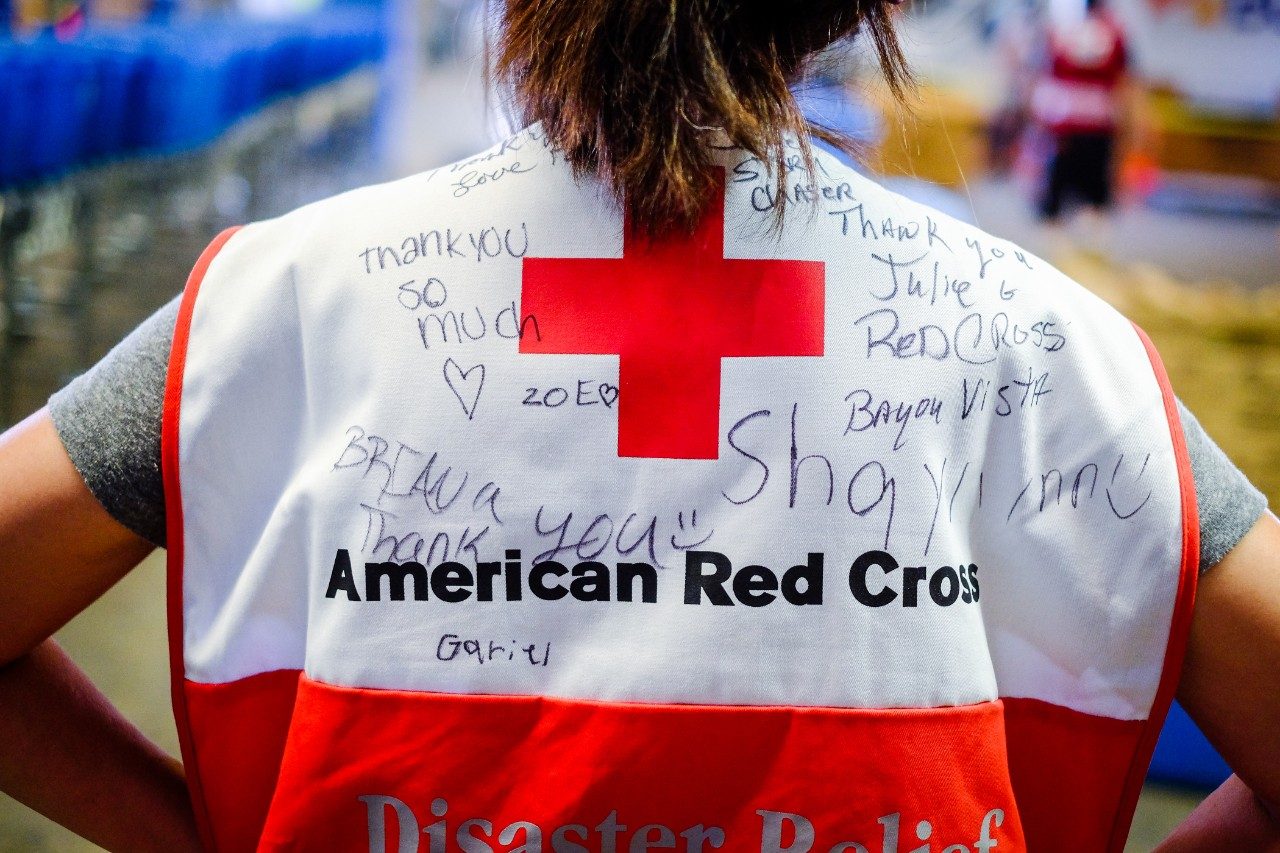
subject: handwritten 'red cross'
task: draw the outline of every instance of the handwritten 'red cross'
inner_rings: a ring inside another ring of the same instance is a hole
[[[721,172],[713,203],[694,233],[654,240],[625,226],[623,258],[524,258],[521,316],[534,315],[540,335],[520,338],[520,353],[577,354],[615,354],[619,355],[618,456],[711,459],[718,457],[721,359],[726,357],[821,356],[824,350],[825,264],[813,261],[728,259],[724,257],[724,178]]]

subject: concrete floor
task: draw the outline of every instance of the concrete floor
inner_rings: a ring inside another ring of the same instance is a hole
[[[1140,205],[1122,205],[1103,218],[1077,217],[1054,229],[1037,222],[1023,188],[1009,178],[982,177],[972,180],[961,193],[973,212],[973,222],[985,230],[1010,240],[1053,262],[1071,248],[1102,253],[1116,266],[1153,265],[1181,282],[1196,284],[1231,283],[1252,289],[1280,286],[1280,221],[1259,217],[1228,217],[1189,212],[1173,212]]]

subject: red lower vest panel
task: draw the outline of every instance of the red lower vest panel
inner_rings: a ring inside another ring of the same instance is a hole
[[[186,684],[201,796],[219,850],[349,850],[426,851],[737,850],[959,853],[988,850],[1099,851],[1106,850],[1142,723],[1096,718],[1033,700],[1010,700],[952,708],[875,711],[820,708],[627,704],[512,696],[478,696],[336,688],[290,672],[275,672],[223,685]]]

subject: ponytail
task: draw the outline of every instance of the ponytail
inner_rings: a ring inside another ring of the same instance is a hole
[[[796,4],[757,3],[740,0],[506,0],[493,66],[496,79],[508,89],[524,122],[541,122],[550,140],[578,173],[600,175],[624,206],[631,225],[651,234],[692,229],[701,216],[715,182],[711,131],[721,129],[732,143],[772,165],[782,190],[785,136],[797,137],[804,165],[813,171],[810,133],[848,150],[849,140],[806,121],[789,89],[809,55],[863,28],[869,32],[890,90],[897,96],[910,78],[891,22],[891,0],[809,0]]]

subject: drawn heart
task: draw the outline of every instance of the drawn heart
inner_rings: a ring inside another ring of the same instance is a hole
[[[619,391],[618,387],[607,383],[599,384],[598,393],[603,403],[608,407],[612,407],[618,396]]]
[[[447,358],[443,367],[444,380],[461,405],[469,421],[473,418],[483,388],[485,376],[485,366],[479,363],[464,371],[452,358]],[[478,376],[473,380],[468,378],[478,371]]]

